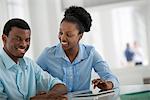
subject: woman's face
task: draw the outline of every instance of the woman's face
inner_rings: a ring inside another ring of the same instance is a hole
[[[63,21],[60,25],[59,38],[61,45],[62,43],[62,48],[66,51],[71,50],[78,49],[78,45],[80,40],[82,37],[83,33],[81,34],[79,34],[79,30],[77,28],[77,24],[71,22],[65,21]]]

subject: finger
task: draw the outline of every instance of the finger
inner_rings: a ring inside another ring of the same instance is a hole
[[[98,77],[97,79],[93,79],[92,81],[96,81],[100,79]]]
[[[94,79],[93,81],[92,79],[92,84],[93,84],[100,80],[101,79]]]
[[[46,93],[45,91],[40,91],[40,93],[39,91],[37,95],[47,94]]]
[[[65,96],[61,99],[63,100],[67,100],[69,99]]]
[[[34,97],[30,97],[30,99],[35,99],[35,95]]]
[[[97,80],[94,84],[94,87],[93,88],[95,89],[99,83],[100,81],[101,80]]]
[[[97,85],[94,85],[93,88],[95,89]]]
[[[99,84],[104,84],[106,82],[102,81],[99,81],[98,85]]]
[[[97,79],[92,80],[92,84],[93,84],[97,81],[96,80]]]
[[[93,84],[97,85],[103,81],[100,80],[98,80]]]
[[[61,95],[57,96],[54,96],[53,99],[56,100],[68,100],[67,96]],[[49,99],[51,100],[51,98]]]

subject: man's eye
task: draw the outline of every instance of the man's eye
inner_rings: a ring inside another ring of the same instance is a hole
[[[15,40],[20,41],[21,41],[21,38],[17,37],[16,36]]]
[[[30,42],[30,38],[25,40],[26,42]]]
[[[59,31],[59,35],[62,35],[64,33],[60,32]]]

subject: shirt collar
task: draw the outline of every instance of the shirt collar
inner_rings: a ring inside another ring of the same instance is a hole
[[[55,57],[62,58],[66,60],[68,60],[68,59],[61,45],[62,44],[58,44],[56,47]]]
[[[88,56],[88,52],[87,54],[86,48],[83,44],[79,44],[79,52],[74,62],[74,64],[75,64],[87,58]]]
[[[17,64],[7,55],[7,54],[2,48],[0,51],[0,55],[7,69],[9,69],[15,65]],[[20,66],[21,65],[25,64],[26,65],[26,60],[25,62],[24,58],[20,58],[19,61]],[[27,67],[28,66],[26,66],[26,67]]]
[[[78,55],[74,61],[73,64],[74,62],[74,64],[79,62],[87,58],[88,56],[88,52],[87,54],[86,47],[84,45],[80,44],[79,45],[79,51]],[[61,58],[63,58],[68,61],[69,60],[64,51],[61,45],[62,44],[58,44],[56,48],[56,51],[55,56]]]

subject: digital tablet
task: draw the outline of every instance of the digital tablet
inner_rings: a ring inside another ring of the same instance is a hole
[[[114,94],[115,91],[113,90],[106,90],[108,91],[104,91],[96,93],[93,94],[92,91],[85,91],[84,93],[84,91],[76,93],[75,93],[71,96],[76,97],[84,97],[95,96],[107,94]]]

